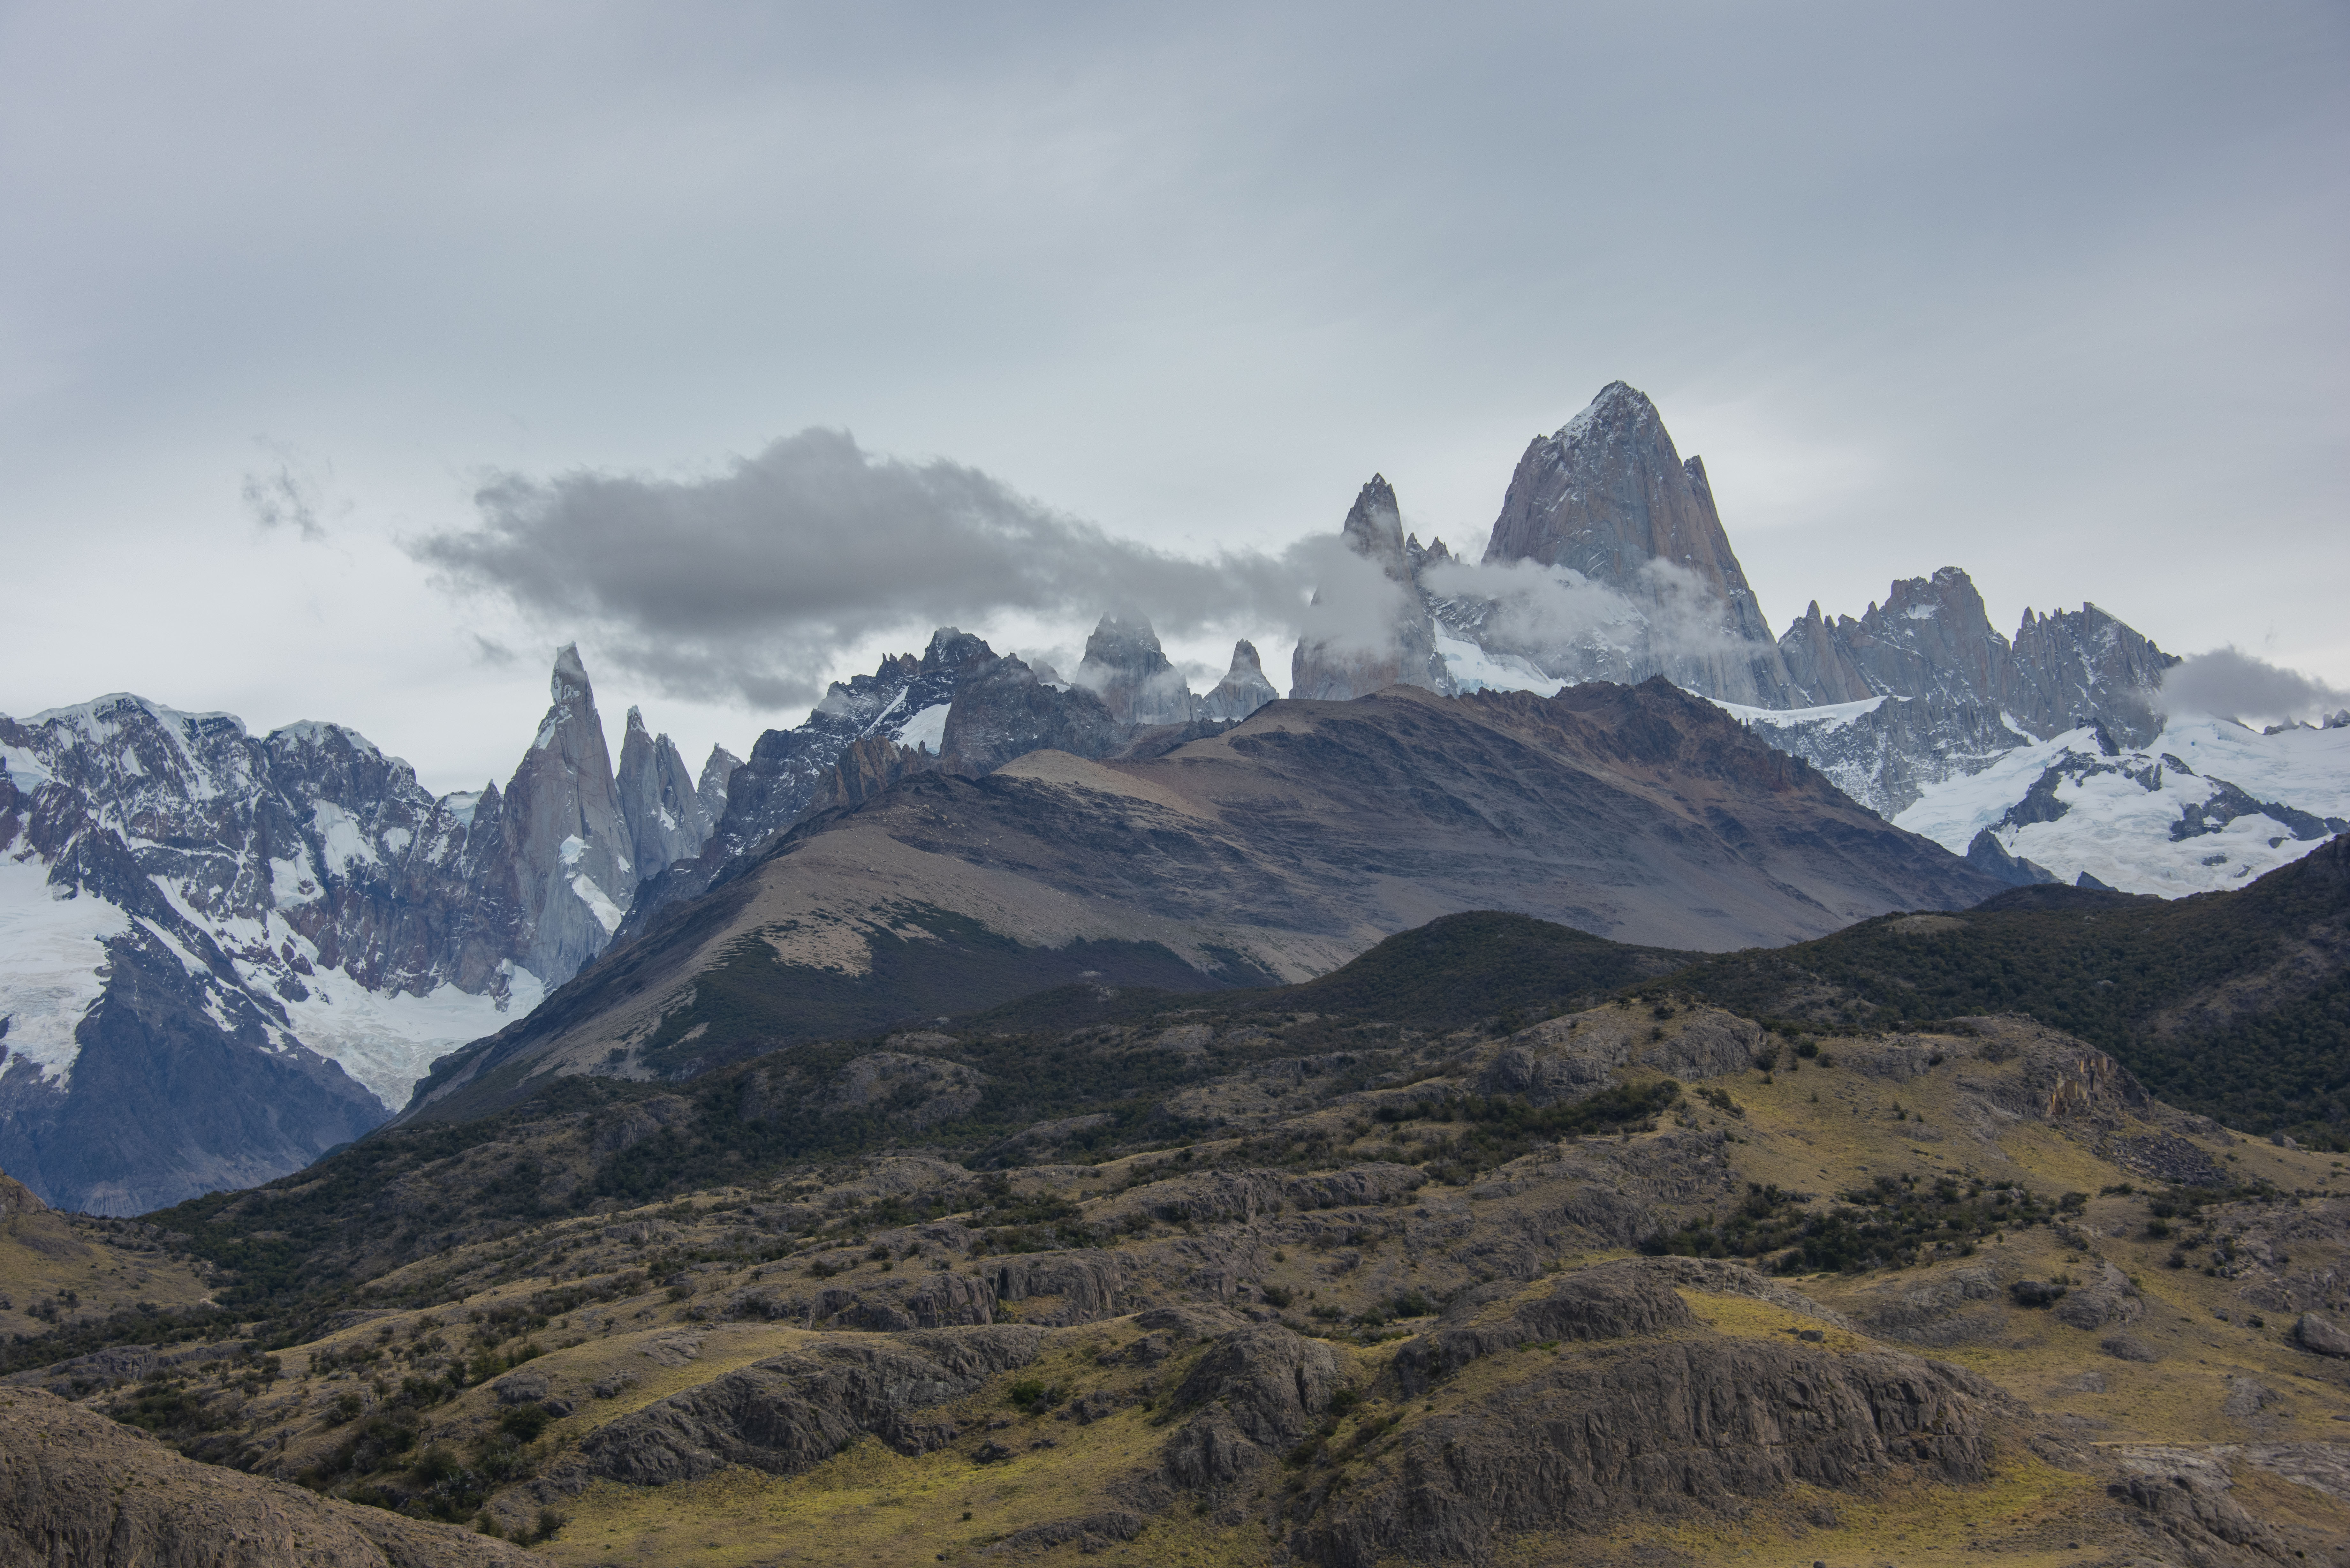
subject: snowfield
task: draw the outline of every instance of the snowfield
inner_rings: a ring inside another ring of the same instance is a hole
[[[103,990],[101,972],[108,957],[103,941],[130,930],[130,918],[117,907],[91,895],[56,898],[47,884],[47,868],[35,857],[0,856],[0,1017],[7,1021],[0,1038],[0,1058],[9,1067],[19,1062],[33,1063],[44,1079],[63,1086],[79,1051],[74,1031]]]
[[[2119,890],[2174,897],[2232,888],[2300,858],[2326,839],[2332,824],[2350,819],[2350,729],[2292,730],[2266,736],[2229,721],[2176,719],[2147,747],[2106,756],[2094,730],[2083,729],[2004,753],[1981,771],[1932,784],[1894,822],[1962,855],[1978,832],[1989,828],[2010,853],[2035,862],[2069,883],[2084,873]],[[2235,814],[2242,797],[2272,809]],[[2045,781],[2047,806],[2025,798]]]

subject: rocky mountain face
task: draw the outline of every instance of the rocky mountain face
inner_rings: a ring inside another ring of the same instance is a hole
[[[714,830],[715,821],[698,784],[668,735],[650,736],[637,707],[629,709],[616,782],[623,819],[630,833],[630,858],[639,879],[657,876],[671,864],[694,857]],[[720,752],[705,765],[704,774],[715,783]],[[718,782],[718,796],[723,813],[723,785]]]
[[[1518,463],[1483,555],[1486,565],[1532,563],[1607,590],[1623,605],[1624,618],[1558,642],[1531,642],[1493,650],[1528,655],[1547,673],[1571,682],[1597,678],[1637,680],[1659,672],[1689,690],[1731,701],[1775,706],[1787,687],[1786,673],[1762,610],[1723,530],[1700,459],[1680,460],[1652,401],[1618,380],[1554,435],[1535,438]]]
[[[1095,693],[1118,722],[1137,725],[1187,724],[1199,715],[1199,701],[1166,657],[1149,618],[1135,611],[1105,615],[1091,634],[1074,678],[1075,684]]]
[[[951,628],[941,628],[920,655],[904,654],[884,659],[874,673],[834,682],[804,722],[791,730],[767,730],[758,738],[747,761],[738,763],[716,752],[704,770],[703,785],[723,775],[723,808],[712,817],[712,830],[693,858],[679,860],[648,881],[633,906],[632,932],[659,910],[700,895],[741,855],[791,824],[829,792],[834,771],[851,746],[869,737],[937,752],[962,670],[972,659],[994,656],[983,640]]]
[[[608,942],[644,861],[698,846],[707,815],[671,745],[633,724],[616,780],[585,668],[567,647],[552,673],[552,705],[507,787],[433,798],[406,764],[341,725],[300,722],[256,738],[228,714],[184,714],[127,694],[0,723],[0,1161],[57,1206],[124,1213],[296,1168],[384,1119],[432,1058],[527,1010]]]
[[[509,1094],[543,1071],[661,1076],[696,1070],[786,1041],[887,1026],[937,1008],[930,985],[950,971],[978,1006],[1082,973],[1049,969],[1080,943],[1121,955],[1123,982],[1199,987],[1310,977],[1441,909],[1513,909],[1630,942],[1728,949],[1817,935],[1883,910],[1964,906],[2003,886],[1856,805],[1801,761],[1774,751],[1718,708],[1657,679],[1636,688],[1590,684],[1550,699],[1499,691],[1451,699],[1407,686],[1354,701],[1272,703],[1239,724],[1147,756],[1089,761],[1062,747],[1034,751],[975,777],[950,768],[909,774],[855,810],[809,818],[739,866],[700,903],[659,916],[526,1020],[438,1064],[408,1116],[438,1116]],[[985,680],[1033,702],[1039,685],[1017,659],[969,666],[957,715]],[[1098,721],[1096,740],[1111,738],[1106,709],[1076,689]],[[958,718],[950,717],[947,763],[958,757]]]
[[[1435,645],[1435,619],[1419,580],[1419,560],[1408,551],[1395,492],[1383,476],[1376,475],[1360,491],[1342,524],[1341,536],[1348,551],[1378,567],[1388,591],[1378,601],[1348,605],[1334,617],[1339,625],[1302,636],[1293,654],[1291,697],[1315,701],[1347,701],[1399,683],[1449,694],[1457,690]],[[1325,588],[1315,595],[1315,607],[1334,611]]]
[[[1222,722],[1238,722],[1279,697],[1276,690],[1263,673],[1256,647],[1245,639],[1236,643],[1230,668],[1222,680],[1199,701],[1199,717]]]

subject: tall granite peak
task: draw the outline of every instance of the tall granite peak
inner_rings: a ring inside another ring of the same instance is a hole
[[[522,965],[551,981],[567,978],[610,941],[638,881],[635,856],[591,683],[575,646],[566,646],[556,659],[550,684],[553,700],[529,751],[505,790],[503,827],[518,883]]]
[[[1228,722],[1244,719],[1259,708],[1278,699],[1278,692],[1263,671],[1258,651],[1253,643],[1244,639],[1236,642],[1228,672],[1218,685],[1199,701],[1199,716],[1203,719]]]
[[[1636,679],[1660,672],[1690,690],[1742,704],[1777,705],[1786,686],[1785,671],[1757,599],[1725,535],[1701,461],[1682,461],[1651,400],[1620,379],[1610,383],[1559,431],[1532,441],[1513,477],[1482,558],[1489,566],[1523,561],[1570,571],[1622,595],[1645,623],[1626,654],[1582,648],[1523,649],[1554,677]]]
[[[616,784],[638,879],[658,875],[670,865],[697,855],[714,826],[684,761],[668,734],[650,735],[639,709],[629,709]]]
[[[1341,536],[1350,552],[1378,566],[1396,590],[1388,607],[1358,607],[1354,614],[1364,624],[1346,625],[1301,636],[1293,654],[1291,698],[1345,701],[1399,683],[1451,695],[1457,689],[1435,645],[1435,623],[1429,599],[1419,587],[1415,564],[1409,555],[1396,493],[1383,476],[1376,473],[1358,493],[1342,524]],[[1333,609],[1318,591],[1313,603],[1328,613]]]
[[[1356,554],[1378,564],[1392,580],[1409,581],[1410,566],[1406,555],[1406,540],[1395,491],[1382,474],[1375,473],[1361,490],[1342,524],[1342,537]]]
[[[1090,636],[1073,683],[1095,692],[1119,722],[1141,725],[1186,724],[1198,715],[1198,700],[1168,659],[1149,619],[1136,610],[1129,609],[1104,614]]]

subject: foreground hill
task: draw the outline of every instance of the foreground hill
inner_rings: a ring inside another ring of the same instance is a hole
[[[1454,909],[1514,909],[1627,943],[1706,950],[1803,940],[1887,910],[1967,907],[2000,886],[1938,846],[1892,827],[1707,703],[1655,679],[1637,688],[1595,683],[1545,699],[1517,691],[1445,699],[1401,686],[1354,702],[1274,702],[1231,729],[1146,759],[1103,763],[1038,751],[979,779],[918,772],[856,805],[812,817],[698,900],[665,913],[637,940],[621,943],[525,1021],[436,1064],[405,1116],[447,1117],[507,1104],[546,1072],[675,1078],[780,1045],[969,1011],[1064,981],[1208,988],[1301,980],[1329,970],[1385,937]]]
[[[1649,985],[1641,993],[1509,1029],[1417,1027],[1455,1002],[1432,984],[1384,1022],[1269,1007],[1177,1011],[1043,1038],[965,1026],[770,1054],[684,1087],[576,1078],[480,1121],[391,1128],[300,1177],[156,1217],[220,1273],[217,1316],[180,1319],[172,1343],[67,1356],[14,1345],[15,1380],[157,1433],[189,1454],[385,1510],[533,1537],[551,1561],[592,1563],[1286,1562],[1829,1562],[2338,1564],[2350,1523],[2342,1429],[2350,1213],[2338,1161],[2239,1137],[2162,1105],[2102,1052],[2029,1022],[1981,1016],[1877,1038],[1786,1036]],[[1041,1117],[1007,1135],[984,1109],[1007,1074]],[[0,1449],[34,1440],[24,1404],[0,1406]]]

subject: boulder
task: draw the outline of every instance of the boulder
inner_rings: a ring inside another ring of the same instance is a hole
[[[2294,1340],[2303,1348],[2321,1355],[2336,1357],[2350,1356],[2350,1334],[2316,1312],[2304,1312],[2294,1329]]]

